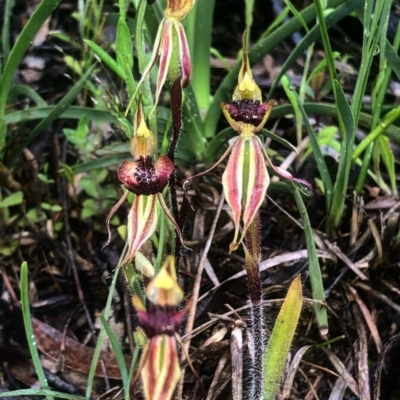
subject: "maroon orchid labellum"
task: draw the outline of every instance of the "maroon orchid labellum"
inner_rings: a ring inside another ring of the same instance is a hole
[[[171,399],[181,375],[177,346],[178,337],[177,330],[187,310],[175,311],[183,299],[183,293],[177,282],[174,256],[168,256],[163,266],[146,288],[146,296],[151,303],[147,310],[138,296],[133,295],[132,300],[137,312],[139,322],[148,339],[144,346],[138,369],[132,383],[132,393],[140,375],[142,379],[144,392],[146,400],[167,400]]]
[[[158,103],[162,88],[169,74],[169,78],[172,82],[180,77],[182,87],[186,87],[190,82],[191,68],[190,53],[184,28],[181,22],[194,6],[195,0],[167,0],[164,12],[164,17],[160,23],[154,45],[152,56],[149,63],[145,69],[125,113],[129,111],[131,105],[137,94],[140,87],[149,74],[159,57],[159,68],[158,73],[154,106],[149,115],[153,113]],[[179,64],[177,71],[175,67],[169,68],[174,64],[171,59],[177,59]]]
[[[311,191],[312,187],[308,182],[295,178],[288,172],[278,167],[274,166],[269,157],[260,138],[255,134],[262,130],[272,110],[274,100],[263,104],[261,91],[253,78],[245,46],[245,35],[243,41],[243,54],[242,65],[239,73],[238,82],[233,94],[231,103],[221,103],[221,108],[230,126],[239,134],[217,163],[209,169],[186,180],[184,185],[191,179],[205,174],[221,163],[230,154],[227,165],[222,177],[222,182],[225,196],[232,213],[235,229],[234,238],[230,245],[230,251],[235,251],[242,242],[249,227],[253,221],[265,197],[270,181],[267,165],[277,174],[282,177],[301,184]],[[243,227],[242,233],[239,237],[241,223]]]
[[[135,132],[131,140],[131,151],[134,161],[125,161],[119,166],[118,177],[127,190],[119,201],[111,210],[107,218],[107,226],[109,237],[106,245],[110,242],[111,234],[109,224],[112,217],[126,199],[130,192],[135,194],[131,209],[128,216],[127,231],[128,251],[122,263],[126,264],[134,260],[139,250],[155,231],[157,225],[160,206],[175,227],[182,242],[183,240],[178,226],[165,203],[162,193],[167,184],[174,169],[172,161],[166,156],[159,156],[154,164],[153,155],[155,151],[155,136],[148,128],[145,122],[142,106],[139,102],[135,115],[134,128]],[[139,269],[144,273],[150,269]],[[136,263],[136,268],[143,263]]]

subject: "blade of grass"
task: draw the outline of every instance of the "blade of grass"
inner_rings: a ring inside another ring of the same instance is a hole
[[[37,107],[46,107],[47,105],[46,101],[33,89],[26,85],[21,85],[23,84],[19,85],[16,85],[12,87],[9,93],[9,101],[12,102],[19,96],[24,96],[28,97],[35,102]]]
[[[31,321],[31,316],[29,302],[29,295],[28,272],[28,266],[26,262],[23,262],[21,266],[20,288],[21,298],[21,303],[23,316],[24,326],[28,344],[29,349],[38,379],[43,389],[49,389],[48,383],[41,363],[38,351],[36,344],[35,337]],[[45,396],[47,400],[54,400],[53,396],[49,394]]]
[[[3,13],[3,23],[1,35],[1,49],[2,51],[0,57],[0,76],[2,71],[4,63],[6,62],[9,56],[10,50],[10,25],[12,13],[13,8],[16,0],[6,0],[5,3]]]
[[[321,272],[314,239],[309,217],[301,195],[298,189],[294,183],[290,181],[291,188],[295,198],[296,203],[302,218],[309,261],[308,269],[309,267],[310,280],[313,299],[317,301],[314,305],[314,309],[319,330],[322,336],[328,335],[328,326],[327,309],[323,304],[325,301],[325,296]]]
[[[103,324],[98,336],[98,340],[93,356],[90,368],[87,382],[86,393],[86,398],[90,399],[95,376],[96,369],[98,364],[102,348],[103,343],[106,335],[106,330]],[[105,320],[107,321],[110,315],[111,307],[117,280],[123,258],[127,248],[126,244],[121,254],[118,264],[114,272],[113,278],[110,286],[109,293],[103,315]]]
[[[4,398],[7,399],[20,397],[27,396],[53,396],[60,399],[73,400],[88,400],[84,397],[83,397],[55,391],[42,389],[20,389],[22,390],[17,390],[1,393],[0,394],[0,398]]]
[[[140,341],[137,336],[138,336],[136,332],[134,334],[134,341],[135,345],[134,352],[132,359],[132,361],[129,372],[128,379],[128,386],[126,391],[125,389],[125,400],[131,400],[129,387],[130,389],[130,384],[132,380],[136,367],[137,362],[141,348]]]
[[[80,119],[84,116],[87,116],[89,120],[101,122],[118,123],[117,119],[108,111],[102,110],[98,110],[91,108],[75,106],[71,106],[60,114],[58,118],[69,119]],[[19,123],[39,119],[44,119],[54,112],[55,106],[32,108],[26,110],[16,111],[5,115],[4,120],[6,124]]]
[[[286,361],[299,319],[303,302],[302,293],[301,278],[299,274],[294,280],[290,286],[278,316],[275,322],[273,330],[264,353],[264,362],[263,369],[264,379],[263,400],[274,400],[275,398],[280,378]]]
[[[123,68],[119,65],[115,59],[111,56],[102,48],[98,45],[92,41],[88,39],[83,40],[90,48],[98,58],[114,72],[123,80],[127,79],[126,78],[125,72]]]
[[[196,2],[193,8],[186,18],[184,22],[185,29],[190,51],[192,68],[192,76],[191,83],[201,115],[204,115],[209,106],[210,100],[210,54],[212,30],[213,16],[215,5],[215,0],[204,0]]]
[[[353,147],[356,131],[356,126],[352,111],[343,91],[338,81],[334,81],[335,100],[338,108],[339,116],[339,124],[341,120],[342,145],[341,146],[339,164],[334,185],[334,189],[331,206],[329,210],[329,215],[328,220],[334,227],[338,227],[342,219],[346,194],[348,187],[350,169],[352,162]]]
[[[331,206],[332,199],[333,193],[333,186],[329,172],[323,156],[317,139],[313,129],[309,121],[308,116],[303,106],[297,93],[291,85],[290,89],[293,94],[294,101],[302,114],[304,122],[310,141],[314,154],[314,156],[317,166],[319,172],[324,185],[325,191],[325,195],[326,211],[330,210]]]
[[[1,89],[0,94],[0,153],[4,150],[6,135],[6,126],[3,120],[7,102],[8,93],[9,93],[14,75],[23,57],[37,33],[45,21],[58,6],[62,0],[42,0],[29,19],[15,43],[6,62],[0,81],[0,85]]]
[[[105,319],[103,316],[100,316],[100,319],[110,341],[114,354],[120,370],[123,383],[123,387],[129,389],[128,384],[128,372],[125,359],[119,342],[117,337],[107,321]]]
[[[86,72],[75,84],[70,90],[61,100],[49,114],[32,130],[28,136],[22,143],[13,156],[11,164],[13,165],[22,150],[26,147],[45,129],[56,119],[64,113],[64,112],[71,104],[75,99],[96,67],[96,63],[86,71]]]

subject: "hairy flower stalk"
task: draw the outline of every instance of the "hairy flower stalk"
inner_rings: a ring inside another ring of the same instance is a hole
[[[127,109],[128,111],[137,94],[140,87],[151,71],[159,57],[159,67],[157,79],[155,99],[155,104],[149,115],[153,113],[158,103],[162,88],[167,79],[172,83],[179,77],[182,87],[186,87],[189,83],[191,72],[191,66],[189,49],[184,28],[181,22],[194,6],[195,0],[167,0],[163,18],[160,24],[155,41],[151,59],[144,71],[133,96]]]
[[[127,233],[128,249],[122,264],[130,263],[134,260],[140,249],[156,230],[160,207],[175,226],[179,239],[183,242],[179,227],[165,203],[162,193],[174,171],[174,163],[166,156],[159,156],[154,163],[153,159],[156,148],[156,140],[154,135],[148,128],[144,118],[142,106],[139,102],[135,115],[134,128],[135,132],[131,140],[131,153],[134,161],[125,161],[119,166],[118,177],[127,190],[120,200],[112,209],[107,218],[107,227],[109,236],[107,244],[111,241],[111,232],[109,224],[112,217],[126,199],[130,191],[135,194],[130,212],[128,216]],[[144,263],[138,262],[135,267],[147,276],[152,277],[154,273],[148,268],[140,268]]]
[[[172,398],[181,374],[177,346],[178,337],[177,330],[187,310],[175,311],[183,299],[183,293],[177,282],[174,257],[169,255],[164,264],[157,275],[149,284],[146,289],[146,296],[151,303],[147,310],[138,296],[133,295],[132,302],[136,309],[140,324],[148,339],[144,347],[137,372],[132,382],[131,391],[133,397],[133,392],[140,375],[146,400],[168,400]]]

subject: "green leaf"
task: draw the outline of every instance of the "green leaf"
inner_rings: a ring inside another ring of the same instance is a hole
[[[126,75],[124,70],[114,58],[110,56],[107,52],[98,45],[92,41],[88,39],[84,40],[93,51],[104,64],[106,65],[122,79],[124,80],[126,79]]]
[[[264,353],[264,362],[263,371],[264,379],[263,400],[274,400],[279,382],[290,348],[299,319],[302,306],[302,288],[300,275],[298,275],[291,284],[278,316],[275,322],[273,330]]]
[[[28,281],[28,266],[26,262],[23,262],[21,266],[20,286],[21,300],[22,311],[25,331],[30,352],[35,369],[40,383],[43,389],[49,389],[48,385],[41,362],[36,344],[35,337],[31,320],[32,318],[30,311],[29,300],[29,295],[30,291]],[[45,397],[49,400],[54,400],[51,394],[49,394]]]
[[[70,393],[63,393],[50,390],[38,389],[20,389],[22,390],[8,391],[10,392],[0,393],[0,398],[5,398],[7,399],[12,397],[27,396],[53,396],[60,399],[73,400],[87,400],[87,398],[79,396],[68,394]]]
[[[298,189],[294,183],[290,182],[291,187],[293,192],[298,209],[302,218],[309,261],[308,269],[309,267],[310,280],[313,300],[316,300],[314,307],[317,322],[321,335],[325,336],[328,332],[328,323],[327,310],[323,303],[325,303],[325,296],[321,271],[312,229],[308,214],[301,195]]]
[[[61,100],[53,110],[32,130],[28,136],[23,142],[16,152],[13,157],[12,164],[15,163],[17,157],[23,149],[29,145],[35,138],[55,120],[62,115],[75,99],[78,95],[85,84],[87,80],[93,72],[96,65],[91,66],[86,72],[75,84],[70,90]]]
[[[336,103],[338,108],[341,130],[342,142],[338,169],[334,186],[334,190],[332,200],[331,207],[329,211],[329,222],[335,227],[339,226],[342,219],[346,194],[348,188],[348,184],[350,169],[352,163],[353,147],[356,128],[353,113],[348,103],[345,95],[338,81],[334,81],[334,84],[336,96]]]
[[[26,85],[16,85],[12,87],[9,93],[8,102],[12,102],[19,96],[25,96],[30,98],[35,102],[37,107],[45,107],[48,105],[45,101],[35,90],[30,87]]]
[[[91,121],[100,122],[118,123],[117,119],[108,111],[100,110],[96,110],[91,108],[85,107],[72,106],[63,111],[59,118],[70,119],[80,119],[86,115]],[[5,115],[4,120],[5,124],[16,123],[21,123],[21,122],[47,118],[51,114],[52,114],[57,106],[48,106],[50,107],[37,108],[33,108],[25,110],[13,112]]]
[[[120,18],[118,22],[117,28],[116,43],[116,49],[117,61],[119,65],[124,71],[128,68],[131,70],[133,69],[133,54],[131,34],[129,28],[124,20]]]
[[[107,334],[109,339],[117,362],[120,370],[123,383],[123,387],[127,389],[128,387],[128,372],[125,359],[119,342],[117,337],[107,321],[105,320],[103,316],[100,316],[100,319]]]
[[[7,59],[0,81],[0,122],[5,114],[5,113],[8,94],[10,90],[14,76],[16,70],[32,41],[46,20],[57,7],[60,4],[61,0],[42,0],[28,20],[22,31],[19,35]],[[0,123],[0,151],[3,151],[6,135],[6,126],[4,123]]]
[[[23,193],[22,191],[18,191],[10,195],[4,199],[0,201],[0,208],[6,208],[12,206],[21,204],[23,200]]]

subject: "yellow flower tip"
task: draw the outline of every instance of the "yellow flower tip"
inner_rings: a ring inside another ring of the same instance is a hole
[[[229,254],[230,254],[238,249],[240,243],[238,243],[234,241],[230,244],[229,249]]]
[[[254,80],[251,76],[248,71],[246,71],[243,78],[238,87],[240,92],[243,94],[250,94],[254,92],[256,90],[257,86]]]
[[[174,19],[179,21],[183,20],[193,7],[195,2],[195,0],[167,0],[167,6],[164,12],[164,16],[167,18]]]
[[[149,284],[146,289],[147,298],[154,304],[162,306],[177,306],[182,301],[184,296],[182,289],[178,286],[175,268],[175,260],[173,256],[169,256],[156,276]]]
[[[174,283],[173,279],[172,278],[163,267],[159,272],[155,278],[153,282],[154,287],[158,289],[169,290],[173,287]]]
[[[132,303],[136,310],[139,311],[146,311],[146,309],[144,305],[139,297],[140,296],[134,295],[132,297]]]
[[[148,138],[154,134],[148,129],[148,128],[144,120],[142,120],[135,134],[138,137]]]

